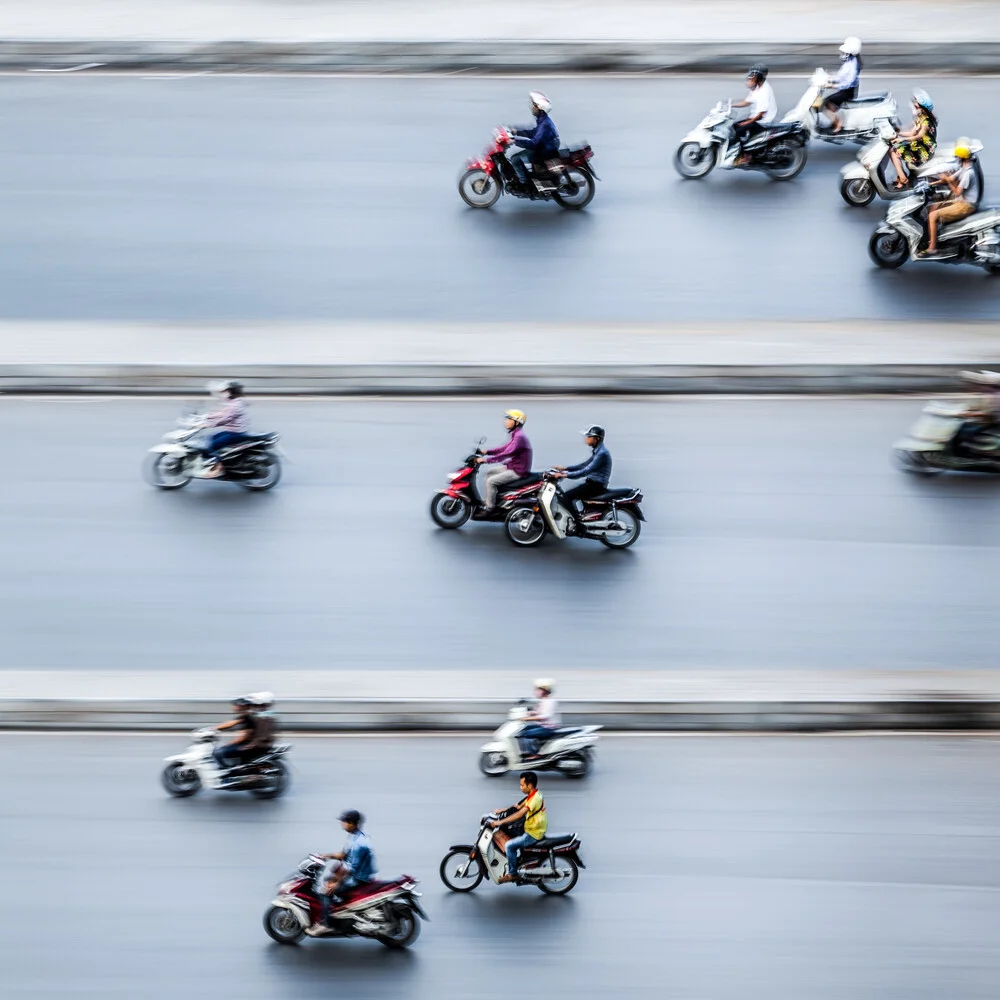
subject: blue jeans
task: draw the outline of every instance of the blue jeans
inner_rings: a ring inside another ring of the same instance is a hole
[[[537,753],[539,744],[553,735],[554,730],[538,724],[528,724],[521,732],[518,738],[523,751],[530,754]]]
[[[239,744],[227,744],[213,748],[212,755],[218,765],[223,769],[227,770],[242,763],[242,750]]]
[[[508,873],[513,876],[517,877],[517,856],[520,849],[532,846],[538,840],[526,833],[518,837],[510,839],[505,848],[505,852],[508,865]]]
[[[209,440],[206,454],[213,459],[218,459],[218,452],[223,448],[227,446],[247,439],[249,435],[240,432],[228,431],[220,431],[214,433]]]

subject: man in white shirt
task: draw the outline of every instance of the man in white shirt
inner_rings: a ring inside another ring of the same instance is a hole
[[[561,715],[557,700],[553,697],[554,681],[547,679],[540,679],[535,682],[535,696],[537,700],[534,708],[526,717],[527,724],[518,736],[523,754],[537,755],[539,745],[551,736],[561,725]]]
[[[774,121],[777,116],[777,105],[772,86],[766,82],[768,71],[766,66],[756,64],[748,70],[747,79],[749,90],[745,100],[731,103],[733,108],[749,107],[752,111],[748,117],[735,124],[734,128],[738,139],[743,146],[751,136],[760,132],[764,126]],[[746,162],[745,154],[738,162]]]

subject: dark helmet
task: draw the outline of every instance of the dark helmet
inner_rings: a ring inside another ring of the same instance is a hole
[[[351,809],[344,812],[339,816],[339,821],[360,827],[363,821],[363,816],[359,811]]]
[[[598,425],[593,425],[580,433],[586,437],[596,437],[599,441],[603,441],[605,437],[605,429]]]
[[[767,80],[768,70],[768,66],[759,63],[751,66],[747,73],[747,79],[759,78],[762,83]]]
[[[239,697],[232,700],[232,705],[241,709],[250,709],[254,704],[250,698],[246,697]]]
[[[226,380],[214,382],[209,384],[209,390],[214,394],[234,398],[243,396],[244,392],[244,387],[242,383],[234,380]]]

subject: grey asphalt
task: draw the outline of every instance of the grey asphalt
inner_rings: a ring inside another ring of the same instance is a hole
[[[253,1000],[294,997],[507,997],[511,995],[749,1000],[937,998],[993,1000],[1000,969],[995,930],[1000,916],[1000,810],[995,793],[1000,747],[994,738],[605,737],[593,776],[581,784],[542,776],[551,831],[579,832],[587,867],[570,897],[550,900],[534,890],[483,885],[468,897],[450,895],[437,878],[438,862],[452,843],[468,843],[481,813],[519,797],[513,780],[481,778],[474,767],[479,737],[404,739],[293,739],[294,783],[288,797],[268,804],[234,795],[204,794],[189,800],[170,800],[157,783],[162,756],[184,749],[185,737],[5,736],[0,741],[9,761],[0,808],[0,874],[5,888],[4,981],[11,997],[98,996],[123,999],[231,995]],[[293,949],[270,943],[260,923],[275,886],[309,851],[341,848],[337,814],[351,806],[365,812],[382,876],[409,873],[419,878],[430,920],[410,953],[396,954],[368,941],[307,942]]]
[[[987,478],[914,479],[893,467],[889,448],[919,413],[922,400],[780,400],[700,399],[253,402],[253,427],[280,430],[289,458],[282,483],[270,494],[248,494],[232,484],[194,483],[181,492],[159,493],[139,476],[145,455],[183,407],[176,401],[6,399],[0,405],[7,473],[0,499],[5,572],[0,577],[0,668],[150,669],[507,668],[529,665],[550,674],[562,668],[995,668],[1000,629],[996,614],[999,483]],[[434,528],[427,506],[482,433],[499,444],[503,408],[524,405],[538,468],[584,458],[579,428],[604,423],[615,462],[614,483],[642,488],[647,522],[635,547],[623,554],[580,539],[519,551],[506,540],[501,524],[470,524],[455,533]]]
[[[916,265],[888,275],[873,268],[866,243],[885,206],[852,211],[840,199],[838,168],[854,157],[853,149],[815,145],[806,172],[792,184],[775,184],[758,175],[722,171],[703,182],[682,182],[671,165],[675,147],[718,98],[741,95],[741,78],[545,80],[563,139],[592,141],[601,182],[590,210],[572,215],[550,205],[505,200],[489,214],[464,208],[455,183],[466,158],[479,155],[495,124],[526,119],[526,92],[536,81],[501,79],[404,79],[51,77],[31,75],[0,78],[0,193],[0,318],[171,320],[353,319],[478,321],[521,317],[543,322],[865,318],[967,319],[1000,317],[997,288],[978,271]],[[987,201],[996,181],[991,132],[1000,79],[927,80],[940,113],[943,140],[967,133],[984,139]],[[804,79],[775,80],[780,108],[788,109],[806,85]],[[890,86],[905,105],[914,81],[870,79],[866,90]]]

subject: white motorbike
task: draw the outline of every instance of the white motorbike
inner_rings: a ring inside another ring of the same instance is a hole
[[[824,122],[824,91],[831,91],[831,82],[829,76],[822,68],[818,68],[810,79],[809,85],[797,104],[781,121],[788,123],[799,123],[810,137],[837,144],[849,142],[863,143],[878,137],[882,122],[887,121],[897,129],[900,127],[895,100],[889,92],[862,95],[842,105],[839,111],[844,125],[841,130],[835,133]]]
[[[598,738],[597,733],[602,727],[598,725],[559,729],[540,746],[538,756],[525,760],[522,754],[518,737],[527,725],[525,720],[531,708],[531,702],[523,700],[509,711],[507,720],[495,732],[491,741],[480,748],[480,770],[491,777],[526,768],[538,771],[558,771],[571,778],[583,778],[588,774],[592,766]]]
[[[167,757],[161,777],[162,783],[167,792],[176,797],[186,797],[196,794],[202,787],[225,791],[250,791],[254,796],[264,799],[276,798],[285,792],[289,783],[289,772],[282,758],[291,749],[289,745],[276,745],[249,762],[227,769],[220,768],[213,757],[213,751],[220,738],[219,733],[212,727],[192,731],[192,745],[185,752]]]
[[[206,478],[218,481],[233,481],[252,491],[264,491],[272,488],[278,483],[281,473],[280,450],[277,433],[251,435],[220,450],[219,455],[223,468],[222,476],[207,476],[214,463],[206,460],[207,435],[219,429],[207,427],[205,415],[192,414],[181,417],[177,422],[177,428],[164,434],[161,443],[150,448],[145,470],[146,479],[159,489],[172,490],[183,488],[194,478]]]
[[[807,161],[806,134],[798,123],[772,123],[753,136],[741,147],[731,118],[732,104],[719,102],[699,124],[682,139],[674,158],[675,168],[681,176],[687,179],[699,179],[705,177],[714,168],[760,170],[775,180],[791,180],[802,170]],[[741,150],[747,157],[746,162],[739,162]]]
[[[953,154],[954,146],[938,148],[935,156],[924,165],[910,171],[908,187],[897,189],[889,178],[889,169],[893,168],[893,182],[896,177],[890,154],[891,144],[898,132],[888,121],[880,124],[879,136],[861,150],[856,161],[841,168],[842,180],[840,190],[842,197],[847,204],[857,207],[867,206],[877,196],[887,201],[897,201],[911,194],[916,181],[956,169],[958,163]],[[976,158],[975,167],[979,175],[981,191],[984,186],[981,164]],[[973,152],[981,150],[983,144],[974,143]]]
[[[984,415],[992,408],[990,400],[935,400],[925,405],[921,414],[910,430],[908,435],[892,445],[898,462],[905,471],[918,474],[931,475],[946,471],[1000,474],[1000,429],[995,424],[984,422]],[[970,431],[959,437],[960,432],[970,424]]]

